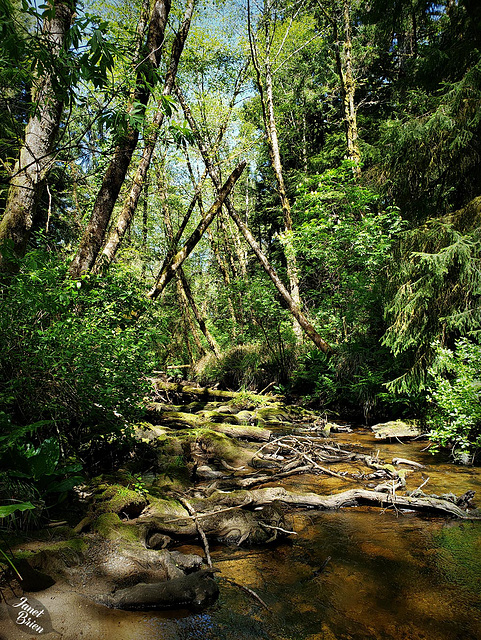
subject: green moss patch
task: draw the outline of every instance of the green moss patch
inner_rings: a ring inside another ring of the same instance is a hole
[[[138,542],[140,539],[139,529],[135,526],[129,525],[121,521],[120,517],[114,513],[103,513],[92,522],[91,528],[92,532],[96,533],[106,539],[111,540],[123,540],[129,542]]]

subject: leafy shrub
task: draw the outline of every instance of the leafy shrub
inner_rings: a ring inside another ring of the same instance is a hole
[[[451,448],[455,458],[466,458],[466,453],[475,456],[481,445],[481,345],[464,338],[458,340],[454,350],[441,347],[439,343],[435,344],[436,357],[430,372],[433,381],[431,389],[432,413],[428,423],[431,428],[430,438],[435,444],[435,449],[441,446]]]
[[[311,315],[316,316],[318,324],[323,328],[323,336],[331,342],[347,342],[361,335],[370,335],[380,327],[383,313],[383,295],[389,258],[394,239],[403,225],[397,210],[380,211],[377,194],[356,182],[349,164],[343,164],[340,168],[329,170],[320,175],[307,178],[298,186],[298,193],[294,213],[300,224],[294,236],[300,269],[304,276],[302,284],[304,302],[311,308]]]
[[[127,420],[137,416],[140,402],[148,386],[143,376],[151,365],[151,331],[142,289],[133,278],[114,271],[101,277],[85,276],[79,281],[71,281],[66,276],[68,263],[39,248],[29,253],[20,263],[18,271],[3,288],[0,295],[0,332],[3,342],[0,357],[0,400],[15,429],[41,421],[51,421],[26,439],[26,446],[39,447],[46,438],[55,437],[64,457],[73,454],[88,462],[100,454],[106,444],[125,437]],[[19,450],[24,443],[17,442]]]

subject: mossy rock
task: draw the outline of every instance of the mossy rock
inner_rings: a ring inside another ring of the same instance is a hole
[[[205,454],[207,460],[222,459],[235,466],[245,464],[251,459],[252,454],[237,442],[236,439],[215,430],[218,425],[212,424],[210,428],[202,427],[191,431],[183,432],[182,437],[183,441],[191,446],[195,445],[201,448]]]
[[[106,539],[111,540],[123,540],[127,542],[136,542],[140,541],[140,533],[138,528],[132,525],[125,524],[116,513],[103,513],[92,522],[91,530]]]
[[[106,487],[97,499],[93,509],[98,513],[106,513],[123,514],[131,518],[138,516],[147,505],[147,500],[143,494],[132,490],[122,485],[114,484]]]
[[[148,510],[142,517],[142,520],[147,520],[151,517],[165,517],[169,519],[174,518],[180,518],[186,516],[186,511],[183,505],[174,498],[160,497],[152,496],[150,502]]]
[[[255,411],[254,416],[257,420],[260,426],[269,425],[273,426],[280,425],[291,424],[292,420],[289,415],[284,406],[278,403],[272,405],[260,408]]]
[[[224,405],[219,406],[217,410],[221,413],[226,414],[233,414],[237,413],[238,409],[237,407],[233,407],[226,404],[222,404]]]
[[[420,436],[422,434],[422,430],[418,422],[414,420],[407,421],[398,420],[374,425],[371,427],[373,432],[375,433],[375,437],[379,439],[402,438],[411,438]]]
[[[234,416],[237,418],[238,424],[246,425],[250,424],[253,420],[253,414],[251,411],[243,410],[239,412]]]

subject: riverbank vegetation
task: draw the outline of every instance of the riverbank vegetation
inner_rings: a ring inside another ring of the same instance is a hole
[[[481,156],[480,8],[470,0],[407,3],[345,0],[249,3],[156,0],[123,2],[52,0],[41,6],[26,0],[0,0],[0,207],[0,338],[0,517],[16,505],[18,520],[27,521],[33,503],[47,510],[83,479],[124,466],[132,451],[133,425],[145,418],[145,399],[151,392],[150,378],[184,379],[235,391],[276,392],[303,406],[369,423],[401,417],[422,419],[435,444],[461,459],[474,460],[481,442],[479,387]]]

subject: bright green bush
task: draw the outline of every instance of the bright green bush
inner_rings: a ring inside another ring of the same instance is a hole
[[[298,195],[293,213],[300,223],[295,235],[296,250],[303,279],[303,298],[311,308],[323,330],[323,336],[331,342],[347,341],[372,332],[374,323],[381,324],[383,311],[383,292],[391,250],[395,238],[403,226],[398,211],[394,209],[380,210],[377,195],[370,189],[356,182],[350,164],[346,162],[340,167],[303,180],[298,186]]]
[[[456,348],[452,350],[435,345],[436,357],[430,372],[433,381],[431,388],[432,414],[428,423],[431,428],[430,438],[435,444],[435,449],[441,447],[450,447],[455,458],[470,456],[474,457],[481,446],[481,345],[463,338],[456,342]]]
[[[301,293],[309,314],[323,337],[335,347],[336,357],[331,360],[313,352],[301,357],[293,380],[297,391],[313,394],[322,404],[346,406],[361,408],[366,419],[374,414],[384,389],[383,383],[389,380],[394,363],[387,350],[380,346],[379,340],[384,330],[383,308],[388,266],[391,259],[391,248],[403,225],[398,211],[393,208],[383,211],[376,193],[355,179],[350,162],[345,162],[340,167],[326,171],[320,175],[303,178],[298,187],[298,194],[293,212],[298,224],[294,237],[300,272],[303,276],[301,283]]]
[[[151,329],[143,290],[132,277],[114,271],[102,276],[85,276],[79,282],[66,278],[68,263],[40,249],[29,253],[19,264],[19,271],[5,283],[0,295],[0,333],[3,337],[0,355],[0,402],[15,429],[40,421],[49,422],[25,439],[38,447],[44,438],[55,436],[64,455],[73,453],[83,459],[92,458],[110,441],[124,437],[128,421],[137,417],[141,400],[147,389],[145,375],[151,367]]]

